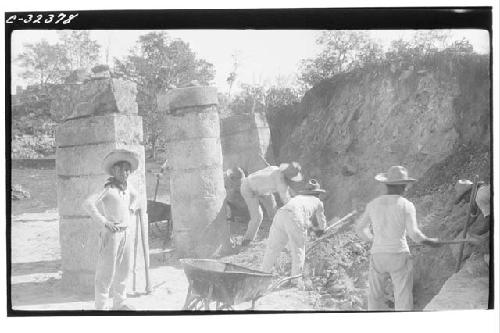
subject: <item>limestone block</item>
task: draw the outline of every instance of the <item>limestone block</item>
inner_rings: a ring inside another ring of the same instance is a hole
[[[203,86],[194,86],[182,88],[174,89],[162,94],[158,98],[158,105],[161,111],[182,109],[199,106],[203,106],[218,105],[217,90],[215,87]]]
[[[65,271],[94,273],[99,247],[99,233],[104,231],[103,227],[89,218],[68,218],[60,217],[59,228],[59,237],[61,248],[61,263]]]
[[[62,288],[71,292],[81,294],[93,295],[94,291],[95,283],[95,272],[81,271],[75,271],[63,270],[61,281]]]
[[[75,146],[111,142],[121,142],[129,144],[142,144],[143,136],[142,117],[135,115],[112,114],[110,115],[84,118],[68,120],[58,126],[55,137],[57,147]]]
[[[138,110],[136,100],[137,89],[135,83],[130,82],[119,79],[107,79],[85,81],[84,83],[56,85],[50,87],[48,94],[51,98],[50,112],[58,121],[75,118],[109,113],[132,114],[137,114]]]
[[[74,105],[73,112],[67,119],[71,119],[93,115],[100,115],[110,113],[137,114],[138,110],[136,99],[137,89],[135,83],[118,79],[104,79],[89,81],[80,86],[80,90]]]
[[[89,196],[95,193],[102,191],[106,180],[109,176],[104,174],[99,175],[92,175],[76,177],[64,177],[58,176],[57,183],[57,193],[58,211],[61,216],[87,216],[87,212],[83,209],[82,205]]]
[[[202,257],[206,257],[211,256],[214,252],[216,247],[222,245],[229,240],[229,226],[226,220],[227,213],[223,204],[223,197],[208,197],[195,199],[191,201],[180,200],[172,202],[172,215],[175,222],[173,231],[175,247],[179,254],[184,255],[196,255]]]
[[[168,142],[175,141],[179,141],[191,139],[208,138],[220,138],[220,125],[218,113],[215,108],[203,109],[203,112],[195,112],[182,114],[182,117],[175,115],[166,115],[164,124],[165,124],[163,135],[164,139]]]
[[[169,162],[171,167],[176,170],[193,169],[198,169],[203,168],[206,166],[218,166],[222,169],[222,151],[219,138],[201,138],[203,139],[172,143],[168,148]]]
[[[126,149],[135,152],[141,160],[139,164],[138,171],[140,173],[145,173],[145,167],[143,162],[145,153],[143,145],[130,145],[119,142],[92,145],[74,146],[56,149],[56,171],[59,176],[99,175],[103,174],[102,162],[105,156],[110,152],[116,149]]]
[[[184,172],[172,171],[171,176],[171,200],[172,206],[176,201],[184,201],[188,202],[200,198],[225,197],[225,193],[224,182],[221,167],[219,166],[210,169],[200,170],[191,170],[188,172]]]

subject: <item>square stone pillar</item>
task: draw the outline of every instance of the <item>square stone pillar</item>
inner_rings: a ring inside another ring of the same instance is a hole
[[[103,158],[111,151],[117,149],[126,149],[137,153],[139,160],[139,167],[129,178],[129,184],[138,190],[145,223],[147,228],[147,217],[145,213],[147,205],[145,182],[145,152],[143,142],[142,118],[130,110],[130,103],[126,109],[120,108],[120,94],[111,88],[118,83],[111,80],[101,81],[95,83],[88,83],[80,88],[94,88],[100,99],[109,101],[107,105],[94,105],[92,101],[77,103],[80,107],[73,110],[72,115],[58,126],[56,133],[56,163],[58,212],[60,217],[59,232],[60,238],[63,285],[75,290],[88,292],[93,291],[95,270],[99,243],[99,231],[103,230],[101,225],[89,217],[81,205],[87,197],[104,189],[105,180],[109,177],[102,169]],[[91,99],[87,89],[85,94],[80,94],[81,98]],[[135,224],[131,223],[131,237],[134,237]],[[131,100],[128,91],[126,100]],[[106,89],[96,89],[102,86]]]

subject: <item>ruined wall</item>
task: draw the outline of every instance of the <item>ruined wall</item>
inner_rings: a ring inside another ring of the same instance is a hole
[[[105,180],[109,177],[102,169],[102,160],[113,149],[126,149],[136,152],[139,157],[139,169],[129,177],[129,184],[135,187],[139,192],[142,207],[146,207],[145,170],[142,124],[142,119],[137,114],[137,105],[135,101],[135,87],[129,83],[120,80],[104,79],[71,86],[67,91],[69,95],[64,95],[63,101],[71,100],[66,104],[67,110],[62,109],[63,103],[59,103],[61,109],[57,111],[65,115],[64,120],[58,127],[56,133],[56,162],[58,211],[60,218],[60,234],[61,256],[64,284],[72,288],[83,290],[92,290],[98,249],[99,233],[101,226],[90,218],[81,206],[89,195],[102,191]],[[135,229],[132,224],[132,236]],[[148,222],[145,214],[143,219]]]
[[[253,113],[251,114],[244,114],[232,115],[221,120],[221,141],[224,164],[224,170],[235,167],[240,167],[249,174],[261,169],[267,166],[264,159],[270,164],[274,164],[274,159],[271,147],[271,140],[269,127],[265,115],[261,113]]]

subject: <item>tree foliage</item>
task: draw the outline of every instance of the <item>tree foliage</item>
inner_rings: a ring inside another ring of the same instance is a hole
[[[357,31],[350,31],[335,30],[323,32],[317,39],[316,42],[321,48],[320,54],[315,58],[305,59],[301,62],[301,71],[299,78],[305,85],[310,87],[317,83],[338,73],[349,71],[356,67],[360,67],[367,63],[376,61],[383,56],[383,50],[381,45],[370,39],[367,32]]]
[[[90,31],[86,30],[63,30],[58,32],[59,38],[63,47],[64,47],[66,53],[66,57],[68,60],[69,70],[74,70],[83,68],[88,70],[98,63],[101,46],[94,40],[90,39]]]
[[[55,84],[64,82],[71,70],[82,68],[89,70],[92,66],[96,64],[99,58],[100,46],[96,41],[90,38],[90,31],[86,30],[65,30],[58,32],[59,42],[51,44],[45,39],[35,43],[26,43],[21,54],[16,59],[22,69],[21,77],[31,83],[39,84],[42,88],[49,84]]]
[[[68,68],[69,62],[65,49],[62,44],[59,43],[51,45],[44,38],[40,42],[34,43],[28,43],[24,44],[24,50],[16,59],[19,63],[22,69],[21,76],[24,79],[38,84],[44,88],[47,84],[58,83],[62,81],[66,73],[66,69]]]
[[[151,146],[154,159],[157,146],[162,144],[161,140],[162,114],[158,111],[157,98],[158,94],[172,86],[181,86],[195,80],[202,84],[208,84],[214,78],[215,72],[213,65],[202,59],[197,58],[195,53],[191,49],[188,43],[178,39],[171,39],[165,32],[152,32],[139,37],[134,49],[123,59],[115,59],[114,72],[116,76],[135,82],[138,87],[138,93],[137,100],[140,114],[144,117],[145,132],[147,139],[147,143]]]

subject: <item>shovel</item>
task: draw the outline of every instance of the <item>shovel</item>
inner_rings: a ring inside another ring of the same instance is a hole
[[[478,240],[474,239],[466,238],[468,239],[449,240],[441,240],[437,242],[437,245],[441,246],[446,245],[463,244],[461,245],[468,243],[476,243],[477,241]],[[429,245],[423,244],[412,244],[411,247],[418,247],[427,246]]]
[[[333,234],[328,232],[330,232],[334,228],[339,226],[350,219],[353,216],[357,213],[357,210],[354,210],[339,220],[328,227],[324,230],[324,235],[313,242],[306,251],[306,255],[308,255],[312,249],[316,247],[319,244],[326,239],[330,238]]]

